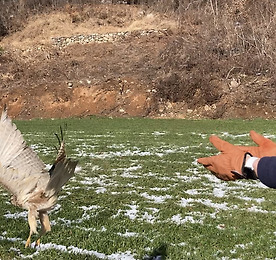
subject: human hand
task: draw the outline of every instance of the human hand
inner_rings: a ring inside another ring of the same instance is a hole
[[[223,180],[227,181],[245,178],[242,172],[242,170],[245,158],[246,152],[241,149],[237,146],[231,144],[225,141],[214,135],[209,138],[210,141],[221,153],[217,155],[208,157],[199,158],[197,161],[199,163],[209,170],[217,177]]]
[[[240,149],[246,152],[248,152],[252,154],[253,156],[261,158],[261,157],[268,156],[276,156],[276,143],[275,143],[269,139],[259,134],[252,130],[250,132],[251,139],[259,146],[239,146]]]

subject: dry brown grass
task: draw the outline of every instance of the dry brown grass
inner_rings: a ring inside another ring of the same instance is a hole
[[[53,10],[52,12],[39,14],[29,17],[23,28],[3,39],[1,44],[6,48],[24,49],[39,45],[52,44],[51,38],[54,37],[78,35],[80,34],[85,35],[93,33],[103,33],[138,30],[145,29],[162,29],[164,28],[173,29],[177,26],[175,21],[156,12],[150,11],[144,11],[136,6],[116,5],[108,5],[104,6],[100,5],[72,6],[67,5],[58,10]]]
[[[272,85],[269,86],[275,85],[275,79],[276,41],[275,36],[276,22],[275,18],[276,8],[276,4],[273,0],[257,1],[244,0],[236,1],[223,1],[218,4],[219,1],[211,0],[209,1],[182,1],[182,12],[179,13],[179,19],[181,28],[180,32],[175,41],[170,44],[161,56],[164,70],[160,72],[158,84],[157,86],[159,98],[173,102],[182,101],[186,101],[192,107],[196,105],[209,104],[213,104],[219,99],[223,92],[217,85],[217,80],[221,80],[222,84],[233,78],[238,81],[253,77],[266,77]],[[252,91],[254,94],[254,86],[252,86]],[[190,2],[185,7],[185,2]]]

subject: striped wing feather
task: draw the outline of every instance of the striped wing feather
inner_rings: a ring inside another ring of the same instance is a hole
[[[45,166],[43,162],[39,158],[35,152],[26,144],[21,133],[16,126],[7,115],[7,111],[8,110],[4,109],[1,116],[0,123],[0,165],[2,169],[0,171],[0,181],[4,187],[5,187],[13,193],[15,189],[23,186],[18,184],[23,180],[27,180],[32,183],[32,179],[37,183],[37,178],[28,178],[32,175],[37,174],[39,175],[44,174],[48,174],[48,172],[44,170]],[[17,191],[17,193],[21,191]]]

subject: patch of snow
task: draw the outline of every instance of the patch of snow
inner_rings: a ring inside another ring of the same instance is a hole
[[[120,236],[125,237],[138,237],[139,235],[139,233],[134,232],[130,232],[126,231],[125,233],[119,233],[121,232],[116,233]]]
[[[217,197],[221,198],[225,196],[225,191],[219,188],[214,188],[213,190],[213,194],[216,198]]]
[[[28,212],[26,211],[22,211],[24,212],[14,213],[9,213],[2,215],[5,217],[11,219],[17,219],[22,218],[26,219],[28,215]]]
[[[173,216],[172,216],[171,220],[178,225],[181,225],[187,223],[189,223],[196,224],[194,223],[203,224],[203,221],[201,220],[195,220],[193,216],[185,216],[183,219],[180,214],[178,214]]]
[[[154,195],[149,195],[148,193],[144,192],[145,193],[141,193],[140,195],[145,198],[151,200],[155,203],[165,203],[163,202],[167,199],[171,199],[172,197],[171,195],[167,195],[161,196],[163,195],[158,196]]]
[[[137,215],[139,211],[137,210],[138,206],[136,205],[127,205],[131,208],[128,210],[126,210],[125,215],[131,219],[132,220],[136,219],[137,217]]]

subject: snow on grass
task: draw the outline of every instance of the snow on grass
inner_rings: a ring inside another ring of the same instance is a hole
[[[195,224],[195,223],[199,224],[203,224],[203,220],[199,219],[200,220],[196,220],[193,216],[185,216],[183,219],[182,216],[179,214],[172,216],[171,220],[178,225],[182,225],[188,223],[190,223]]]
[[[138,212],[139,212],[138,207],[137,205],[126,205],[130,208],[126,210],[125,209],[124,215],[128,217],[129,219],[133,220],[137,218]],[[117,214],[118,215],[113,216],[114,218],[119,215],[122,211],[121,209],[120,209]]]
[[[117,235],[124,237],[135,237],[139,236],[139,233],[126,231],[127,232],[123,233],[118,232]]]
[[[130,252],[130,251],[114,253],[109,255],[92,250],[83,249],[75,246],[68,246],[52,243],[44,243],[46,244],[41,243],[39,247],[34,247],[35,243],[32,243],[31,247],[36,249],[36,250],[33,254],[27,255],[21,253],[19,249],[12,247],[9,249],[12,251],[16,251],[18,255],[19,255],[21,259],[31,259],[36,256],[38,256],[41,252],[43,255],[43,251],[48,250],[54,250],[69,254],[77,255],[92,256],[96,257],[100,259],[119,260],[136,260],[135,255]],[[13,242],[18,241],[22,243],[22,245],[26,243],[20,239],[16,238],[12,238],[1,236],[0,235],[0,240],[4,240]]]
[[[158,196],[154,195],[150,195],[146,192],[142,193],[140,195],[145,198],[152,201],[152,202],[157,203],[164,203],[165,200],[173,198],[172,197],[171,195],[167,195],[161,196],[163,195]]]
[[[130,178],[139,178],[139,175],[136,175],[135,172],[136,172],[142,168],[142,166],[140,165],[133,165],[133,166],[121,168],[112,169],[112,172],[116,173],[121,174],[121,177]]]
[[[180,205],[183,207],[193,206],[195,203],[199,203],[211,208],[213,208],[217,210],[228,210],[238,207],[234,205],[230,206],[229,207],[227,202],[219,203],[212,202],[212,200],[208,199],[195,199],[191,198],[185,199],[187,198],[182,198],[180,202]]]
[[[99,159],[107,159],[127,157],[135,157],[133,156],[145,157],[152,156],[163,157],[167,155],[182,152],[184,152],[191,147],[188,146],[184,147],[162,147],[162,149],[158,148],[152,148],[146,151],[134,146],[128,149],[119,150],[115,151],[111,150],[107,152],[85,152],[85,148],[84,150],[80,150],[80,148],[77,149],[77,155],[82,156],[88,156],[92,158]],[[121,147],[120,146],[125,147],[121,144],[115,146]],[[114,148],[114,145],[111,147]]]
[[[154,208],[146,208],[143,210],[141,210],[139,206],[135,204],[129,204],[131,205],[126,205],[127,209],[119,209],[118,212],[114,215],[111,217],[115,218],[119,217],[122,214],[131,220],[138,220],[145,221],[148,223],[153,223],[155,222],[157,218],[156,215],[158,214],[159,210],[160,209]]]
[[[2,217],[11,224],[7,233],[2,232],[0,240],[15,243],[5,249],[23,259],[42,256],[47,250],[54,260],[58,256],[76,259],[80,256],[102,259],[144,259],[146,255],[160,257],[159,247],[163,242],[167,245],[166,252],[168,259],[207,259],[214,256],[214,259],[250,259],[252,251],[250,241],[258,246],[262,240],[272,243],[275,239],[273,222],[268,221],[275,218],[274,202],[269,202],[273,196],[270,190],[258,181],[222,182],[196,162],[196,158],[213,154],[215,150],[208,140],[211,131],[202,133],[195,127],[184,132],[183,125],[178,129],[164,125],[162,129],[157,128],[145,130],[133,126],[133,130],[122,131],[109,129],[109,125],[100,126],[95,134],[90,121],[88,127],[90,134],[83,130],[70,131],[66,137],[73,156],[79,159],[76,176],[65,186],[59,198],[59,203],[50,213],[51,224],[54,228],[50,234],[43,238],[41,246],[27,251],[23,249],[25,241],[21,239],[19,233],[28,235],[27,220],[27,212],[15,212],[12,204],[3,204]],[[228,131],[221,131],[218,136],[242,143],[249,139],[247,133],[241,130],[239,134],[232,134]],[[40,153],[55,153],[49,148],[45,148],[41,141],[41,136],[37,134],[33,148]],[[246,234],[260,225],[256,236]],[[21,230],[15,236],[13,232],[14,224]],[[269,236],[268,228],[264,219],[267,219],[273,238]],[[8,194],[1,193],[3,200],[7,200]],[[254,250],[255,259],[260,258]],[[32,134],[28,134],[28,138],[32,140]],[[275,136],[267,134],[267,136],[275,138]],[[24,230],[21,228],[24,220]],[[245,219],[247,224],[242,224]]]
[[[27,211],[22,211],[24,212],[14,213],[10,213],[10,212],[3,215],[5,218],[12,219],[17,219],[22,218],[27,219],[28,213]]]

